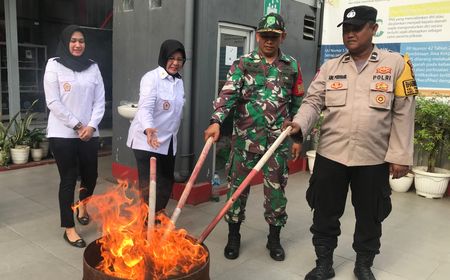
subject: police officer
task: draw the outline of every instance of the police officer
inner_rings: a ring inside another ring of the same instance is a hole
[[[313,172],[306,196],[310,207],[314,209],[313,224],[310,229],[313,234],[312,240],[317,257],[316,266],[304,279],[329,279],[335,275],[332,265],[333,250],[337,247],[337,238],[340,233],[339,218],[343,215],[349,184],[356,218],[353,247],[357,254],[354,273],[358,279],[375,279],[371,269],[374,258],[379,252],[382,230],[381,223],[389,214],[391,210],[390,189],[388,180],[390,172],[395,179],[406,175],[413,162],[413,139],[416,86],[411,64],[407,56],[403,57],[399,54],[379,49],[371,41],[378,28],[376,21],[377,10],[367,6],[357,6],[345,9],[343,21],[338,26],[343,26],[343,40],[348,52],[325,63],[309,88],[308,93],[292,123],[285,124],[293,126],[292,136],[306,135],[322,110],[324,118],[321,128],[321,136]]]
[[[283,53],[279,47],[286,37],[285,24],[280,14],[270,13],[262,18],[258,25],[256,37],[258,48],[234,61],[229,71],[226,82],[213,104],[214,110],[210,121],[210,125],[205,132],[205,140],[212,136],[215,142],[220,138],[220,126],[233,108],[234,109],[233,122],[232,150],[230,154],[227,167],[229,188],[228,197],[232,195],[258,161],[281,133],[283,121],[293,117],[300,105],[303,92],[303,83],[299,65],[294,58]],[[265,219],[270,226],[266,247],[270,250],[270,255],[274,260],[283,261],[286,256],[280,242],[280,231],[287,221],[285,191],[288,175],[287,161],[288,155],[288,143],[283,143],[268,160],[267,166],[263,167],[264,181],[265,210],[264,215]],[[240,226],[245,217],[245,207],[250,188],[246,188],[224,217],[229,226],[228,242],[224,250],[225,258],[234,259],[239,256],[240,240]],[[293,157],[297,158],[301,148],[299,143],[292,146]]]

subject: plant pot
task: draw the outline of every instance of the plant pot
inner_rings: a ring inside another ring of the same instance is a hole
[[[306,156],[308,157],[308,167],[311,175],[313,173],[313,169],[316,155],[316,150],[311,150],[306,152]]]
[[[413,167],[413,172],[415,173],[415,177],[414,182],[416,190],[416,194],[423,196],[427,198],[442,198],[447,188],[450,178],[450,170],[439,168],[435,168],[436,173],[431,173],[426,171],[428,167],[424,166]]]
[[[43,149],[41,148],[32,148],[31,150],[31,154],[33,161],[38,161],[42,160],[43,156]]]
[[[28,146],[24,146],[20,145],[22,146],[16,146],[15,148],[11,148],[11,157],[14,164],[23,164],[28,162],[30,151],[30,147]]]
[[[414,175],[410,173],[409,172],[406,176],[396,179],[392,179],[392,175],[390,175],[389,179],[389,183],[391,187],[392,190],[398,192],[407,192],[411,186],[414,180]]]
[[[43,156],[41,157],[46,158],[48,155],[49,148],[49,144],[48,140],[40,142],[39,145],[39,149],[40,147],[43,151],[42,150]]]

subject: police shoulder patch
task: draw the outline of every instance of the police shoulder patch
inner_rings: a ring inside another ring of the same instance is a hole
[[[395,96],[404,97],[417,95],[419,93],[413,70],[413,67],[408,55],[408,54],[403,55],[404,61],[404,67],[403,71],[396,81],[395,92]]]

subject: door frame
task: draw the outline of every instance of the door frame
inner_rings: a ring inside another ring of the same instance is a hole
[[[219,96],[218,95],[219,63],[220,65],[220,50],[221,34],[225,34],[232,35],[247,37],[248,39],[247,45],[247,49],[244,48],[244,54],[249,52],[254,49],[255,45],[255,37],[256,31],[254,28],[242,25],[235,24],[229,23],[219,22],[218,26],[217,47],[216,54],[217,52],[216,59],[216,63],[215,86],[215,97]]]
[[[216,63],[215,86],[215,98],[217,98],[219,91],[219,73],[220,55],[220,51],[221,35],[224,34],[240,36],[247,38],[247,43],[243,51],[244,54],[248,53],[255,48],[255,36],[256,32],[255,28],[243,25],[235,24],[231,23],[219,22],[218,25],[217,41],[216,48],[217,46],[216,55]],[[216,144],[213,147],[212,178],[215,172],[216,162]]]

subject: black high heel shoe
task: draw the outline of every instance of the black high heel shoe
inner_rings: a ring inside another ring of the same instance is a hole
[[[76,208],[76,217],[78,221],[81,225],[88,225],[90,221],[90,218],[88,214],[86,213],[85,215],[87,216],[79,217],[79,208]]]
[[[63,237],[70,245],[78,248],[82,248],[86,247],[86,242],[81,238],[75,241],[70,241],[68,238],[66,231],[65,230]]]

